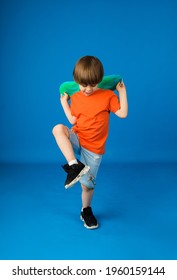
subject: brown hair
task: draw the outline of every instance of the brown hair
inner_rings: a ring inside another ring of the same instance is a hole
[[[101,82],[102,79],[104,74],[104,69],[102,64],[100,60],[97,58],[93,56],[84,56],[78,60],[74,68],[73,73],[74,80],[79,84],[82,85],[95,85]]]

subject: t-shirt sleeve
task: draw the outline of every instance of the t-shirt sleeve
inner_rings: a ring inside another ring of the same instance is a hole
[[[114,113],[120,109],[120,103],[117,95],[114,93],[110,98],[109,107],[109,111]]]

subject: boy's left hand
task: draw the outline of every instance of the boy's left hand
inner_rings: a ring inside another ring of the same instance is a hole
[[[122,82],[124,81],[120,82],[116,85],[116,89],[118,92],[125,91],[126,91],[126,88],[124,83]]]

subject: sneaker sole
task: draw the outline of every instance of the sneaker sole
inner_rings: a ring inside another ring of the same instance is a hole
[[[87,174],[90,169],[90,167],[89,166],[85,166],[74,180],[69,184],[65,185],[66,190],[67,189],[71,187],[80,180],[83,175]]]
[[[82,216],[81,214],[80,217],[81,221],[83,221],[84,222],[84,226],[88,229],[95,229],[99,227],[99,225],[98,224],[94,226],[88,227],[90,226],[87,226]]]

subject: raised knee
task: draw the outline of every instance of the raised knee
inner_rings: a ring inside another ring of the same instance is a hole
[[[55,126],[54,127],[52,130],[53,135],[56,137],[58,135],[63,134],[67,135],[68,134],[67,129],[63,124],[58,124]]]
[[[55,137],[58,133],[60,133],[64,131],[64,125],[60,124],[57,124],[57,125],[53,127],[52,132]]]

